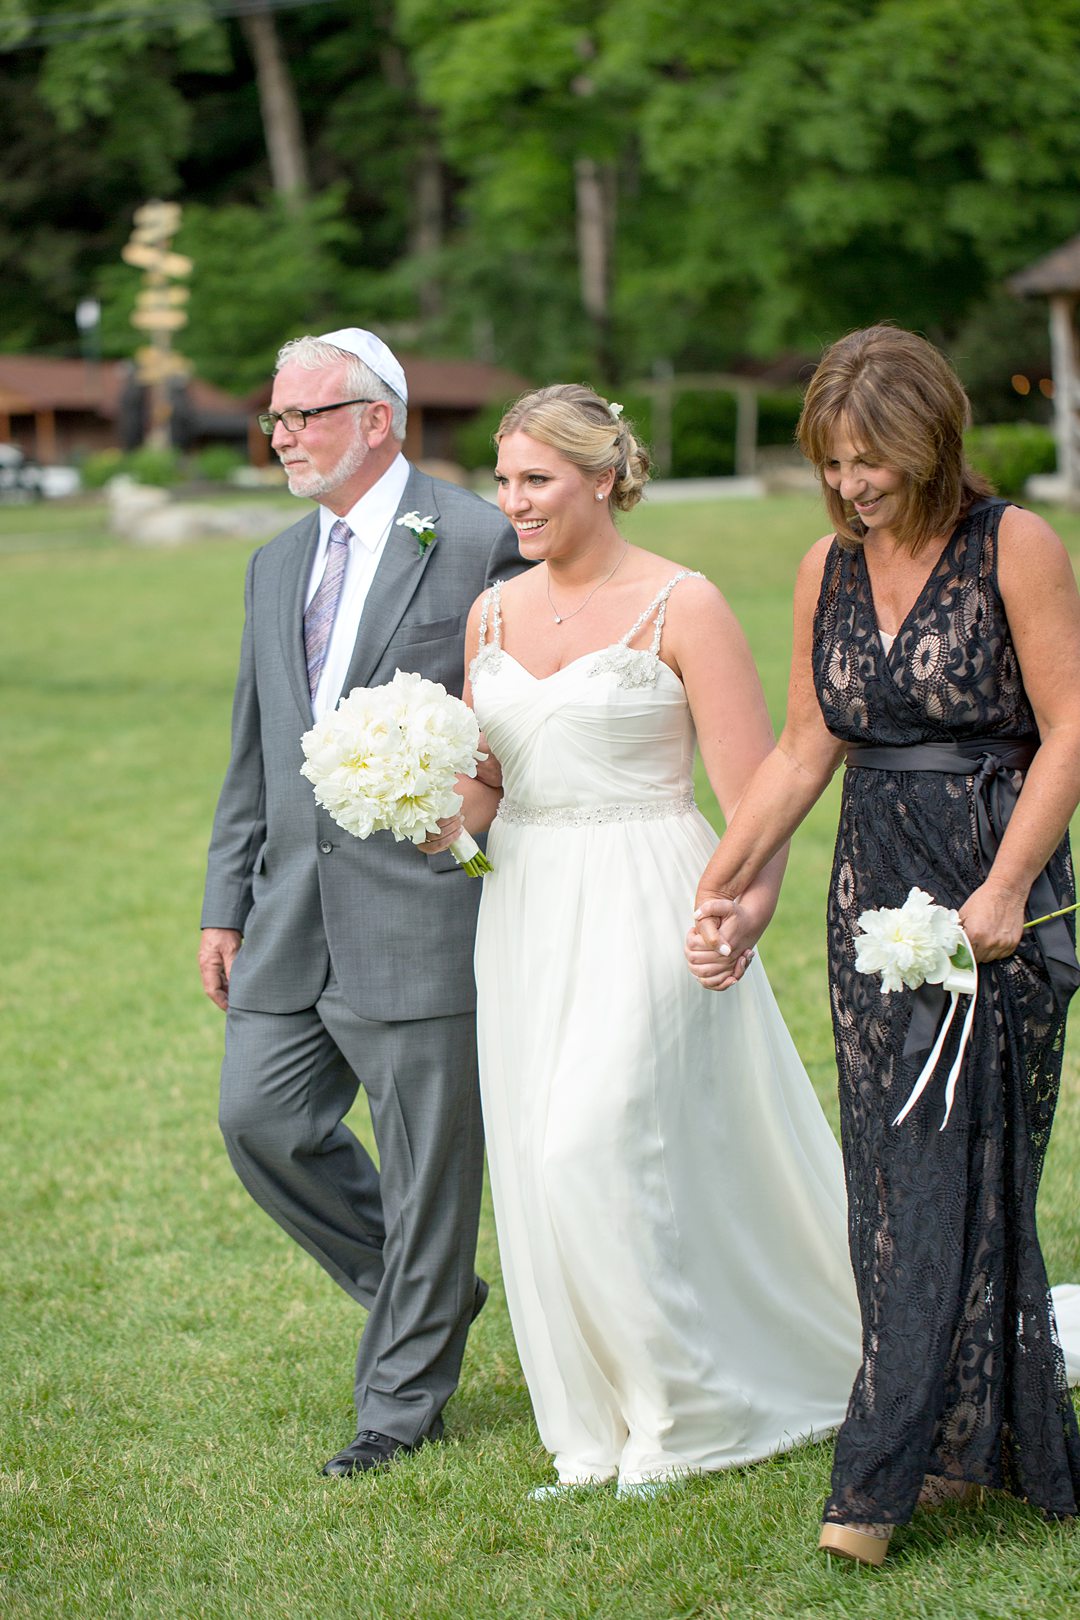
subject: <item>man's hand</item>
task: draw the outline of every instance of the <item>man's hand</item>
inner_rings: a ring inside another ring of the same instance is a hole
[[[202,932],[198,955],[199,969],[205,994],[223,1011],[228,1008],[228,986],[232,965],[242,943],[242,936],[239,931],[230,929],[206,928]]]
[[[416,847],[425,855],[433,855],[445,851],[466,829],[461,813],[447,818],[441,818],[438,823],[440,830],[439,834],[430,835]]]

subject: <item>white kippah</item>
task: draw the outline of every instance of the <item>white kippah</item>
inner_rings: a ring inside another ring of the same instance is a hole
[[[407,404],[408,397],[406,380],[402,366],[387,345],[372,332],[356,327],[348,327],[321,335],[318,341],[334,346],[358,357]]]

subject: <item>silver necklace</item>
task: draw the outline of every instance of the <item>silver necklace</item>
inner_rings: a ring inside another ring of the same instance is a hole
[[[629,549],[629,540],[624,542],[624,549],[613,568],[588,594],[579,606],[570,613],[560,614],[556,608],[550,593],[550,584],[549,575],[545,579],[545,588],[549,604],[556,624],[568,621],[581,612],[598,590],[610,580],[621,565]]]

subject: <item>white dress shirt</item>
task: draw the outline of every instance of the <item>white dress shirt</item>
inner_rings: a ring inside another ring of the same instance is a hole
[[[337,706],[352,657],[362,611],[409,477],[409,463],[400,453],[380,479],[343,517],[352,531],[341,593],[313,703],[313,716],[318,720]],[[304,603],[305,612],[319,586],[326,564],[330,531],[339,518],[324,505],[319,508],[320,533]]]

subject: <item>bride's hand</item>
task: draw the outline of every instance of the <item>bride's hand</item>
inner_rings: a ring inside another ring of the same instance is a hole
[[[487,758],[477,763],[476,779],[487,786],[497,789],[502,788],[502,772],[500,763],[491,750],[485,735],[481,732],[478,745],[480,751],[486,753]]]
[[[433,855],[444,851],[464,832],[464,820],[460,813],[453,817],[440,819],[439,824],[440,831],[438,835],[429,835],[427,839],[416,847],[425,855]]]
[[[684,954],[690,970],[701,985],[706,989],[721,991],[731,988],[742,978],[754,956],[754,949],[748,949],[736,956],[720,957],[714,949],[707,945],[694,928],[688,932],[684,945]]]
[[[730,988],[742,978],[754,955],[754,947],[760,930],[755,929],[746,911],[736,900],[720,899],[705,902],[695,914],[695,922],[686,936],[684,952],[690,970],[705,988],[721,991]]]

